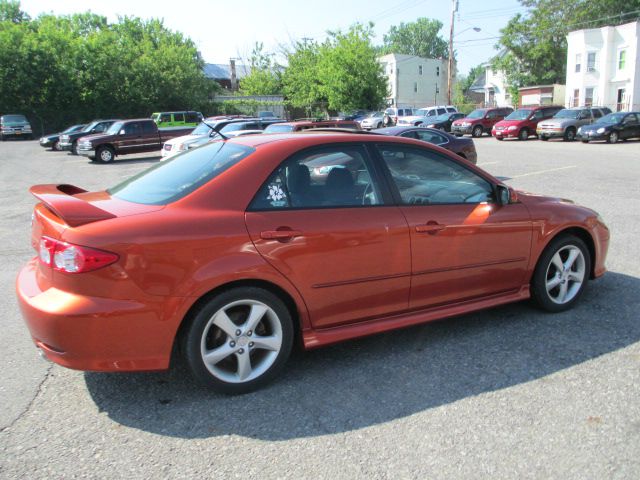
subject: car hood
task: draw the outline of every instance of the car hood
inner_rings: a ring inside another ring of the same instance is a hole
[[[82,141],[85,142],[91,142],[95,140],[108,140],[115,137],[115,135],[110,135],[105,133],[101,133],[91,134],[87,135],[86,133],[83,135],[78,135],[78,137],[82,137]]]
[[[540,127],[541,126],[558,127],[563,128],[570,125],[574,124],[576,121],[575,119],[549,119],[547,120],[543,120],[539,122]]]
[[[593,123],[594,124],[585,125],[581,127],[581,131],[595,131],[601,128],[610,129],[610,128],[615,125],[611,124]]]
[[[565,199],[558,197],[547,196],[528,192],[519,190],[517,190],[518,199],[523,203],[527,205],[531,205],[543,203],[554,203],[575,204],[575,202],[569,199]]]
[[[452,125],[460,125],[464,123],[473,123],[482,120],[481,118],[473,118],[463,117],[465,118],[458,119],[453,122]]]
[[[526,121],[527,120],[504,120],[497,122],[494,127],[504,127],[515,126],[519,126],[523,125]]]

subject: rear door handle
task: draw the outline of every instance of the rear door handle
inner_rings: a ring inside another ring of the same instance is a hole
[[[302,236],[302,232],[294,230],[273,230],[271,231],[264,231],[260,233],[260,238],[267,240],[287,240],[292,239],[296,237]]]
[[[416,225],[415,230],[418,233],[427,233],[432,235],[437,233],[447,227],[446,226],[433,221],[431,221],[421,225]]]

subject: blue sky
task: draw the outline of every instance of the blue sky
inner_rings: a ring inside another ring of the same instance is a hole
[[[440,20],[443,24],[442,37],[448,38],[452,3],[448,0],[369,0],[365,1],[337,0],[308,1],[302,0],[246,0],[239,2],[216,0],[191,0],[185,3],[175,0],[169,2],[154,0],[21,0],[22,9],[32,16],[42,13],[68,14],[89,11],[104,15],[113,22],[120,14],[145,18],[162,18],[167,28],[180,31],[195,41],[207,63],[228,63],[230,57],[248,58],[256,41],[263,42],[267,51],[277,53],[281,47],[306,37],[322,40],[330,29],[346,28],[353,23],[374,21],[377,43],[381,43],[383,34],[387,32],[390,26],[412,21],[421,16]],[[470,68],[487,60],[497,52],[493,49],[500,31],[512,16],[526,10],[515,0],[460,0],[455,29],[454,45],[457,52],[459,73],[467,74]],[[473,27],[481,27],[481,32],[474,32]]]

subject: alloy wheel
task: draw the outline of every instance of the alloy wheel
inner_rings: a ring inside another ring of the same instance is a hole
[[[546,281],[545,285],[547,294],[550,300],[559,305],[567,304],[573,300],[580,291],[586,276],[586,264],[584,256],[581,250],[576,245],[566,245],[558,250],[552,257],[547,267],[545,277]]]

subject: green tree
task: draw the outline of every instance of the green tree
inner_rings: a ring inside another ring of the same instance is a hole
[[[288,103],[294,107],[317,107],[329,112],[350,110],[358,108],[376,109],[383,105],[387,94],[387,83],[380,64],[377,59],[377,52],[372,43],[373,32],[372,25],[355,24],[346,31],[329,32],[329,37],[321,44],[314,42],[298,42],[293,51],[288,56],[288,66],[283,75],[283,91]]]
[[[262,42],[256,42],[250,58],[251,73],[240,81],[240,93],[244,95],[271,95],[281,93],[282,87],[280,75],[280,67],[273,62],[273,55],[264,52],[264,46]]]
[[[379,53],[386,54],[391,53],[413,55],[428,58],[448,58],[448,42],[438,34],[444,25],[438,20],[421,17],[414,22],[405,23],[401,22],[399,26],[393,26],[389,29],[388,33],[383,35],[383,44]]]
[[[564,83],[566,76],[567,35],[570,31],[588,28],[597,28],[607,25],[617,25],[640,19],[640,0],[567,0],[560,2],[553,0],[520,0],[521,5],[530,8],[527,14],[518,14],[509,21],[506,27],[501,30],[501,37],[497,47],[507,50],[505,54],[495,59],[493,63],[494,68],[505,71],[512,95],[516,92],[520,86],[540,84]]]
[[[29,17],[26,13],[22,11],[20,6],[20,2],[16,0],[0,0],[0,22],[8,21],[14,23],[20,23],[29,21]]]

